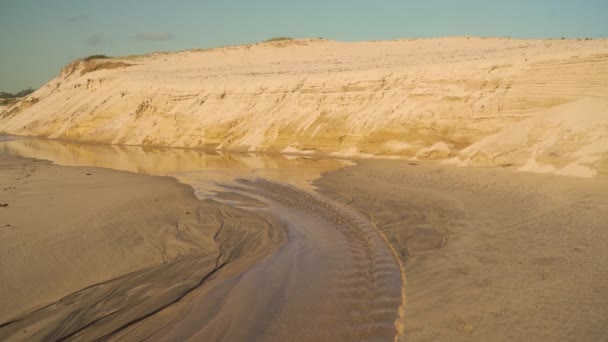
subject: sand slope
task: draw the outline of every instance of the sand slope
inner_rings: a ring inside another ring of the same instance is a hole
[[[513,341],[528,340],[551,341],[602,341],[608,339],[608,253],[605,247],[608,242],[608,179],[601,177],[592,180],[510,172],[506,170],[464,169],[433,164],[410,165],[406,162],[388,161],[372,161],[330,172],[315,182],[323,194],[360,211],[383,232],[405,264],[406,290],[403,341]]]
[[[211,148],[239,150],[330,153],[348,156],[377,155],[449,160],[460,165],[517,166],[522,170],[589,177],[608,170],[608,40],[525,40],[456,37],[452,38],[349,43],[320,40],[296,40],[166,54],[158,53],[145,56],[74,62],[63,69],[61,75],[19,103],[8,107],[0,107],[0,132],[109,143]]]

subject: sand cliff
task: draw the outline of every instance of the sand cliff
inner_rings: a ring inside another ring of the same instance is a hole
[[[608,168],[608,40],[525,40],[456,37],[450,38],[348,43],[323,40],[292,40],[223,48],[73,62],[62,70],[61,75],[20,102],[0,108],[0,132],[104,143],[300,153],[316,153],[346,156],[392,156],[423,159],[441,159],[461,165],[492,166],[513,166],[521,170],[591,177]]]

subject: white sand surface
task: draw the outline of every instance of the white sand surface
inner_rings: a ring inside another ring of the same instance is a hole
[[[328,153],[344,156],[387,156],[423,159],[444,159],[460,165],[497,166],[515,165],[526,171],[590,177],[608,170],[608,40],[521,40],[502,38],[451,37],[447,38],[348,43],[314,39],[292,40],[222,48],[74,62],[64,68],[58,77],[20,102],[0,109],[0,132],[106,143],[300,153]]]

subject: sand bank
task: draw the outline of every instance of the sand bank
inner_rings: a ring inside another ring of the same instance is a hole
[[[369,155],[425,159],[449,159],[461,165],[495,166],[516,165],[523,171],[541,172],[590,177],[608,170],[608,120],[605,114],[608,101],[608,39],[572,40],[449,37],[445,38],[366,42],[341,42],[313,39],[272,42],[207,50],[197,50],[75,62],[65,67],[60,75],[24,99],[9,106],[0,106],[0,132],[104,143],[216,149],[234,151],[263,151],[306,154],[319,153],[351,157]]]
[[[358,210],[382,231],[405,263],[406,279],[406,298],[403,340],[603,340],[608,338],[608,255],[605,247],[608,242],[608,178],[586,180],[516,173],[511,170],[481,169],[465,169],[434,164],[415,165],[406,162],[371,161],[328,173],[314,183],[323,194]]]

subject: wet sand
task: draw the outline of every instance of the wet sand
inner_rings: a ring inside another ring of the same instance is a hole
[[[19,164],[39,163],[42,167],[30,172],[28,180],[38,182],[27,189],[30,196],[22,200],[36,206],[45,199],[39,190],[55,186],[50,191],[78,195],[92,213],[103,212],[106,216],[77,222],[64,232],[69,236],[57,241],[44,241],[39,244],[60,251],[80,246],[84,236],[97,245],[99,259],[116,255],[112,249],[122,247],[111,239],[116,230],[138,242],[158,249],[157,259],[128,270],[117,269],[113,275],[98,273],[96,262],[75,252],[73,257],[82,261],[80,265],[46,263],[65,272],[56,275],[58,281],[79,267],[87,267],[98,279],[87,283],[76,271],[70,275],[81,282],[45,301],[29,298],[35,305],[14,304],[19,313],[7,312],[8,321],[0,322],[0,338],[8,340],[66,339],[71,340],[168,340],[203,339],[208,340],[311,341],[392,340],[397,332],[396,322],[402,302],[402,279],[398,263],[377,230],[357,212],[313,193],[303,180],[336,162],[289,157],[204,156],[206,162],[214,162],[209,169],[180,165],[165,166],[164,171],[191,185],[202,200],[195,200],[192,190],[169,179],[88,167],[66,167],[3,155],[7,169]],[[4,151],[37,152],[57,148],[72,164],[83,165],[95,153],[87,153],[88,146],[28,140],[3,143]],[[180,208],[179,214],[165,226],[167,233],[148,232],[147,221],[155,221],[161,213],[157,207],[145,207],[146,196],[168,192],[182,190],[185,203],[179,198],[161,198]],[[80,210],[80,203],[60,200],[55,207],[45,207],[39,220],[23,224],[42,230],[63,232],[43,217],[57,210],[69,215]],[[152,155],[128,166],[141,171],[140,165],[159,167],[152,161],[165,159],[146,149],[144,154],[116,153],[127,160]],[[240,160],[272,166],[258,169],[216,168],[219,164],[238,165]],[[129,247],[108,265],[132,263]],[[132,207],[123,204],[122,192],[139,194]],[[109,208],[95,198],[102,195],[110,200],[113,196],[122,199]],[[101,223],[107,237],[85,234]],[[20,253],[45,258],[38,249],[27,247]],[[136,216],[132,221],[110,220],[119,211],[127,217]],[[10,274],[5,277],[14,288],[20,285],[21,279]],[[191,151],[169,151],[168,156],[178,156],[191,155]],[[35,155],[59,161],[51,152]],[[15,218],[28,215],[25,210],[13,213]],[[40,288],[40,282],[30,283],[32,292]],[[5,241],[9,247],[20,242],[16,239]],[[156,188],[148,184],[165,184],[168,189]],[[85,224],[92,225],[81,232],[77,228]],[[32,235],[18,234],[18,238],[26,240]],[[73,183],[81,173],[85,181]],[[23,194],[16,192],[11,197],[17,199]],[[29,273],[36,275],[39,270],[33,268]],[[234,180],[236,174],[245,178]]]
[[[596,341],[608,339],[608,184],[608,179],[603,175],[591,180],[577,178],[525,174],[503,169],[467,169],[436,164],[413,165],[407,162],[391,161],[362,161],[358,165],[327,173],[314,183],[324,195],[358,210],[383,232],[405,264],[406,284],[406,300],[402,340],[480,341],[499,340],[583,340]]]
[[[288,240],[279,250],[243,272],[222,272],[231,276],[213,279],[182,302],[153,317],[122,331],[115,338],[131,340],[149,339],[163,341],[187,340],[260,341],[346,341],[373,340],[392,341],[397,331],[395,324],[401,302],[401,278],[395,259],[379,236],[364,218],[345,208],[293,187],[259,179],[251,181],[242,181],[240,186],[232,189],[241,193],[246,193],[269,204],[271,213],[287,224]]]
[[[199,287],[219,270],[246,254],[245,267],[284,244],[285,235],[280,224],[268,222],[262,213],[255,214],[210,200],[200,201],[195,197],[192,188],[165,177],[152,177],[98,168],[57,166],[45,161],[21,158],[0,154],[1,203],[8,204],[0,213],[0,340],[48,340],[69,339],[92,340],[111,336],[127,326],[163,310]]]
[[[160,264],[187,252],[191,248],[190,241],[180,241],[176,235],[176,225],[189,217],[185,212],[193,212],[200,205],[189,187],[181,185],[169,178],[149,178],[129,173],[90,168],[74,168],[52,165],[48,162],[0,155],[1,202],[9,204],[0,211],[1,240],[1,291],[1,301],[0,321],[4,322],[11,317],[56,300],[79,289],[141,269]],[[217,254],[212,235],[199,237],[196,242],[212,256]]]

